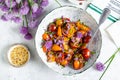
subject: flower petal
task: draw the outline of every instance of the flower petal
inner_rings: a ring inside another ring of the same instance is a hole
[[[29,11],[29,8],[27,4],[26,6],[22,6],[20,9],[20,14],[25,15],[27,15]]]
[[[28,28],[24,26],[20,28],[20,33],[23,34],[27,34],[28,32]]]
[[[31,34],[29,33],[28,33],[23,37],[27,40],[31,40],[33,38]]]
[[[38,5],[39,4],[35,3],[32,5],[32,10],[34,14],[38,9]]]
[[[103,71],[105,67],[103,63],[99,62],[97,63],[96,64],[95,68],[99,71]]]

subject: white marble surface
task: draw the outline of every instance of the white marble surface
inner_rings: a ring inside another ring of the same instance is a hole
[[[30,41],[25,40],[21,34],[20,35],[19,30],[20,24],[16,24],[12,22],[4,22],[0,20],[0,80],[98,80],[98,79],[102,73],[95,70],[94,67],[89,68],[88,70],[80,74],[71,76],[64,76],[53,71],[44,64],[41,60],[37,53],[35,48],[34,39]],[[26,45],[29,49],[31,53],[31,57],[29,63],[22,67],[18,68],[13,67],[8,63],[7,56],[6,57],[7,52],[11,45],[15,44],[17,43],[22,43]],[[100,29],[102,34],[102,46],[100,55],[97,61],[99,61],[104,62],[116,49],[116,47],[110,39],[104,30],[106,28],[103,23]],[[120,55],[118,54],[115,58],[115,59],[110,67],[103,78],[103,80],[119,80],[120,78],[118,71],[119,73],[120,71],[120,67],[119,63]],[[48,13],[53,9],[60,6],[57,4],[56,4],[54,0],[49,0],[50,2],[50,4],[46,8],[42,17],[41,18],[41,19]],[[68,1],[66,0],[60,0],[60,3],[64,4],[69,5],[69,3],[64,3]],[[31,32],[35,35],[36,30],[34,30]]]

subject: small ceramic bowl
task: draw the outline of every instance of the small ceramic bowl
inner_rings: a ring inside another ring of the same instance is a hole
[[[27,47],[21,44],[15,44],[17,45],[13,45],[12,48],[11,46],[8,52],[8,55],[7,55],[9,63],[13,66],[15,67],[19,67],[24,65],[29,61],[30,57],[30,53]]]

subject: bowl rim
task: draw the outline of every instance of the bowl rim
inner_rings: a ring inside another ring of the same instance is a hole
[[[37,29],[35,36],[34,42],[35,44],[35,48],[37,52],[37,53],[44,64],[49,68],[57,73],[67,76],[71,76],[79,74],[87,70],[94,65],[94,64],[97,60],[100,54],[102,45],[102,35],[100,29],[98,30],[100,34],[101,40],[100,49],[98,53],[99,53],[97,56],[95,61],[85,69],[82,71],[76,73],[68,74],[63,74],[53,69],[46,64],[45,63],[42,59],[38,52],[36,44],[36,40],[38,29]],[[56,8],[51,11],[46,15],[44,16],[38,26],[39,29],[39,25],[41,24],[44,19],[45,18],[51,13],[55,10],[67,7],[71,7],[83,10],[83,11],[89,15],[91,17],[92,17],[92,18],[95,22],[95,23],[98,27],[98,24],[94,18],[92,16],[93,15],[91,15],[86,11],[81,8],[75,6],[71,6],[65,5],[66,6],[58,7]]]

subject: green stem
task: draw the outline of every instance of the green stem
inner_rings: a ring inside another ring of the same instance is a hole
[[[10,0],[10,10],[9,10],[11,13],[12,9],[12,1],[14,0]]]
[[[62,6],[59,2],[58,0],[54,0],[56,1],[56,4],[57,2],[59,6],[62,7]]]
[[[99,80],[101,80],[107,70],[115,57],[115,55],[113,55],[113,56],[110,60],[110,61],[105,70],[100,77]]]
[[[120,48],[118,48],[116,52],[104,63],[105,65],[108,61],[109,63],[109,61],[112,57],[118,53],[119,50],[120,52]]]
[[[23,26],[25,26],[24,20],[24,16],[22,16],[23,20]]]
[[[28,28],[28,23],[26,15],[23,17],[25,17],[26,25]]]
[[[120,48],[118,48],[116,52],[115,50],[115,53],[104,63],[105,65],[108,61],[109,63],[106,68],[100,77],[99,80],[101,80],[107,70],[112,62],[116,55],[120,50]],[[111,62],[109,62],[109,61],[110,61]]]

